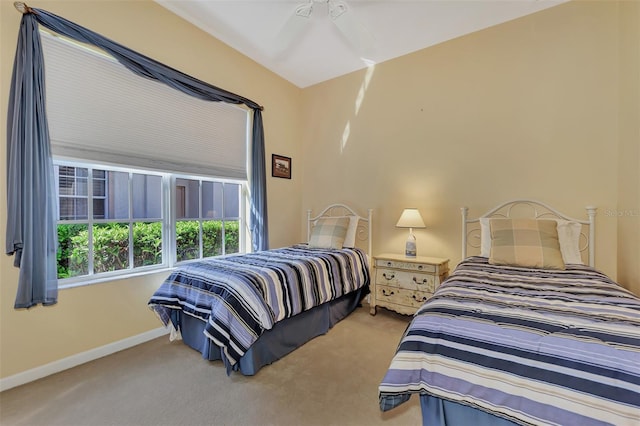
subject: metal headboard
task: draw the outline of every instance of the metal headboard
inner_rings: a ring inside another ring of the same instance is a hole
[[[366,242],[367,246],[367,255],[371,256],[372,250],[372,209],[368,209],[368,216],[364,217],[357,214],[353,208],[343,204],[332,204],[327,207],[318,215],[314,217],[311,216],[312,210],[307,210],[307,242],[310,239],[313,222],[322,217],[355,216],[359,218],[358,225],[356,232],[356,241]]]
[[[527,217],[536,218],[553,218],[577,222],[589,227],[588,235],[581,231],[581,237],[585,239],[585,244],[580,247],[580,251],[582,252],[588,249],[588,262],[590,266],[595,267],[595,218],[597,208],[592,206],[585,207],[587,212],[588,220],[582,220],[570,217],[539,201],[528,199],[515,199],[504,203],[490,210],[485,214],[474,219],[468,219],[468,207],[461,207],[462,219],[462,260],[467,257],[467,247],[480,248],[480,243],[476,244],[471,238],[480,240],[479,229],[468,230],[468,225],[471,224],[479,223],[481,218],[495,217],[506,218],[510,218],[515,208],[523,206],[531,209],[531,214]]]

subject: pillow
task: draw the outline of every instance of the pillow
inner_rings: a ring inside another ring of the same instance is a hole
[[[357,228],[360,219],[356,216],[348,216],[349,220],[349,224],[347,230],[344,242],[343,243],[343,247],[347,248],[351,248],[355,247],[355,244]]]
[[[491,238],[489,222],[490,218],[486,217],[479,219],[480,223],[481,241],[481,245],[480,250],[481,248],[480,256],[490,258]]]
[[[317,220],[312,228],[308,246],[312,248],[342,248],[348,228],[349,220],[347,217],[335,217],[331,218],[321,218]]]
[[[559,242],[556,220],[518,219],[490,219],[491,247],[489,263],[496,265],[505,265],[530,268],[552,269],[561,270],[565,269]]]
[[[563,260],[565,264],[584,264],[582,258],[579,247],[582,228],[582,224],[578,222],[562,220],[557,220],[557,229]]]
[[[580,253],[579,244],[582,226],[579,222],[554,219],[557,223],[557,229],[562,256],[565,264],[583,264],[582,257]],[[490,258],[491,238],[489,223],[490,218],[485,217],[479,219],[480,225],[481,241],[480,256]]]

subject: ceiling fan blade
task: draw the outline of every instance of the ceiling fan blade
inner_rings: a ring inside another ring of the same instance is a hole
[[[274,47],[273,52],[275,57],[283,55],[299,38],[304,29],[309,24],[309,19],[313,10],[313,0],[310,0],[308,3],[302,4],[296,7],[276,36],[274,43]]]
[[[351,46],[363,57],[367,57],[373,54],[375,41],[371,33],[360,22],[353,14],[353,10],[349,10],[344,2],[328,0],[329,10],[329,14],[332,21]]]

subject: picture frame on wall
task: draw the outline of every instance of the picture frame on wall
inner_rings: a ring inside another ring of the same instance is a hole
[[[272,154],[272,176],[280,178],[291,179],[291,158],[282,155]]]

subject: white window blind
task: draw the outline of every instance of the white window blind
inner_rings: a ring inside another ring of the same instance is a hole
[[[247,179],[248,111],[239,106],[225,103],[204,101],[185,94],[164,84],[135,75],[111,57],[90,50],[46,33],[41,33],[45,63],[46,102],[53,154],[57,156],[183,173],[238,179]]]

